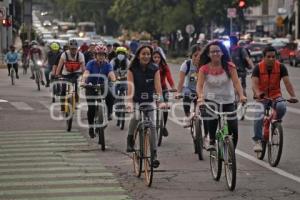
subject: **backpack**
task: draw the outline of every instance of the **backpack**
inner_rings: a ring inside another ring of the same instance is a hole
[[[68,55],[66,51],[65,53],[66,59],[65,66],[66,70],[71,73],[78,71],[80,69],[81,63],[79,61],[79,55],[80,54],[76,53],[76,61],[70,61]]]
[[[230,50],[232,60],[235,65],[236,65],[237,69],[237,71],[241,73],[246,72],[246,68],[250,68],[250,67],[246,59],[243,57],[242,52],[244,48],[243,47],[239,47],[234,51]],[[246,48],[245,51],[247,51]]]

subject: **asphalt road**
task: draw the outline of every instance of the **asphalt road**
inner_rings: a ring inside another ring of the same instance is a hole
[[[7,175],[11,173],[8,169],[9,165],[5,163],[13,149],[19,148],[17,161],[10,161],[23,167],[18,160],[33,153],[41,154],[39,159],[43,159],[43,154],[47,151],[65,158],[63,163],[59,163],[65,166],[76,161],[65,155],[66,151],[71,152],[73,157],[80,158],[88,157],[93,159],[97,167],[97,173],[113,173],[105,175],[114,176],[108,186],[103,183],[95,182],[96,180],[104,182],[96,173],[87,186],[83,182],[75,187],[73,183],[61,184],[59,192],[56,184],[54,189],[45,183],[43,187],[51,190],[38,192],[39,187],[34,187],[36,178],[29,179],[31,185],[30,189],[36,189],[36,193],[26,191],[29,187],[21,184],[16,189],[4,184],[7,179],[0,176],[0,199],[12,198],[15,193],[19,199],[31,199],[52,199],[54,194],[60,194],[61,199],[67,199],[68,195],[78,189],[76,197],[80,199],[80,195],[85,194],[92,199],[125,199],[129,197],[140,200],[161,199],[235,199],[258,199],[262,200],[269,199],[284,200],[291,199],[300,200],[300,149],[299,124],[300,104],[288,105],[288,111],[283,121],[284,133],[284,144],[282,158],[277,168],[269,167],[267,160],[259,161],[255,158],[251,139],[253,130],[253,122],[247,120],[239,123],[239,142],[237,150],[237,183],[236,190],[231,192],[226,189],[224,172],[219,183],[212,179],[209,168],[209,159],[207,151],[203,161],[199,161],[193,151],[192,140],[188,130],[170,120],[167,126],[170,134],[167,138],[163,138],[163,143],[159,150],[160,167],[155,171],[153,184],[151,189],[144,185],[143,178],[134,177],[131,155],[125,152],[128,123],[123,131],[116,127],[116,121],[111,121],[106,131],[107,145],[107,151],[102,152],[96,143],[96,139],[92,140],[87,135],[87,129],[75,123],[73,133],[64,133],[65,127],[65,122],[51,119],[49,109],[51,100],[49,90],[45,88],[38,92],[33,81],[26,76],[22,76],[15,86],[11,86],[5,70],[0,70],[0,98],[9,101],[0,103],[0,148],[2,152],[0,156],[0,175]],[[39,142],[44,142],[41,138],[46,137],[48,142],[45,149],[22,151],[26,148],[30,148],[20,141],[14,146],[14,138],[19,139],[18,135],[27,138],[33,138],[35,134],[40,134]],[[300,95],[300,69],[288,67],[289,73],[297,94]],[[82,170],[93,171],[83,158],[79,161]],[[172,72],[176,81],[179,69],[179,65],[171,65]],[[104,193],[95,189],[96,184],[109,190]],[[87,124],[84,109],[80,115],[83,122]],[[50,138],[54,136],[54,146],[48,147]],[[58,145],[60,140],[66,141],[62,146]],[[63,179],[52,177],[52,181]],[[59,171],[60,174],[69,174],[64,171]],[[20,184],[19,179],[14,179],[17,183]],[[65,145],[72,142],[71,147]],[[69,199],[75,199],[74,194]],[[40,194],[47,194],[41,198]]]

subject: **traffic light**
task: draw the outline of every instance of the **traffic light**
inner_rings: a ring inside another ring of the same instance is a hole
[[[2,19],[2,25],[5,27],[10,27],[12,24],[11,20],[7,18],[6,19]]]
[[[239,8],[242,9],[246,8],[247,4],[246,5],[246,0],[239,0],[238,5]]]

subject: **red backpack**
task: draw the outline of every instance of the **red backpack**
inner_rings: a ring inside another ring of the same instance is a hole
[[[69,60],[67,52],[65,52],[66,58],[66,60],[64,64],[67,71],[71,73],[78,71],[81,67],[81,63],[79,61],[79,55],[80,54],[76,53],[76,61],[71,61]]]

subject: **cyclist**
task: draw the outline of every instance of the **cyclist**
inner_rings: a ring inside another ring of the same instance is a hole
[[[25,40],[22,46],[22,64],[23,66],[27,65],[28,68],[29,65],[30,49],[29,41],[27,40]]]
[[[35,79],[35,77],[33,68],[35,65],[35,67],[39,67],[40,71],[41,70],[40,66],[38,66],[38,61],[42,61],[43,59],[42,51],[41,50],[38,46],[38,45],[37,41],[33,40],[32,42],[31,40],[30,47],[30,60],[32,61],[33,65],[32,67],[31,65],[31,70],[32,76],[29,78],[34,79]],[[45,85],[42,74],[42,71],[41,73],[41,84],[44,85]]]
[[[287,68],[276,59],[277,52],[275,48],[271,46],[269,46],[264,49],[263,54],[264,58],[254,69],[252,75],[252,86],[254,93],[255,97],[259,99],[264,98],[269,98],[273,100],[278,100],[282,99],[282,95],[280,85],[281,80],[283,80],[287,91],[291,97],[291,103],[297,103],[298,101],[293,86],[289,78]],[[263,118],[264,114],[264,110],[259,110],[255,115],[256,119],[254,122],[254,135],[253,139],[255,144],[253,150],[256,152],[262,151],[261,140],[262,140]],[[283,101],[276,103],[276,118],[280,120],[285,115],[286,109],[286,103]],[[266,105],[263,106],[266,107]]]
[[[97,45],[95,48],[95,52],[96,58],[87,63],[85,73],[84,71],[82,82],[83,83],[96,85],[97,84],[104,84],[105,82],[104,78],[100,76],[88,76],[91,75],[103,75],[109,79],[110,81],[115,82],[116,78],[112,68],[111,64],[107,62],[107,53],[108,55],[107,48],[103,45]],[[93,125],[94,125],[95,112],[96,108],[94,104],[96,100],[94,96],[98,96],[97,92],[90,88],[86,88],[86,94],[88,106],[88,112],[87,112],[89,127],[89,134],[91,138],[95,137]],[[109,111],[108,115],[111,115],[113,103],[113,98],[111,93],[108,88],[108,92],[106,97],[106,101],[110,107],[108,110]],[[109,85],[105,85],[106,88]]]
[[[132,113],[134,106],[138,106],[143,105],[151,110],[155,105],[153,96],[155,92],[160,96],[160,102],[159,107],[166,107],[166,105],[163,101],[162,92],[160,81],[160,76],[158,67],[155,65],[152,57],[153,53],[152,47],[148,45],[145,45],[140,47],[137,51],[135,56],[130,65],[127,75],[128,84],[128,88],[127,109]],[[154,151],[154,160],[153,164],[155,168],[159,166],[159,162],[157,159],[157,151],[156,132],[154,115],[154,111],[149,111],[147,114],[151,121],[151,140],[152,148]],[[134,147],[133,134],[138,122],[138,121],[134,115],[129,123],[129,127],[127,141],[127,152],[134,152]]]
[[[190,110],[191,104],[192,102],[196,103],[196,91],[197,75],[199,68],[199,64],[198,66],[201,50],[201,48],[197,45],[193,45],[191,48],[190,59],[185,60],[182,64],[180,68],[179,77],[179,82],[178,82],[176,98],[181,95],[182,92],[183,94],[183,107],[186,118],[186,126],[189,126],[190,120],[189,121],[190,115]]]
[[[74,81],[75,85],[75,90],[76,102],[80,101],[79,100],[77,84],[77,79],[80,74],[84,72],[85,68],[85,64],[84,55],[79,51],[78,50],[78,44],[76,40],[73,39],[69,41],[69,50],[66,51],[62,53],[56,70],[56,76],[62,75],[63,77],[71,80]],[[66,86],[64,83],[62,87],[61,95],[64,96],[66,95]],[[62,106],[62,111],[64,108],[64,106]]]
[[[122,79],[125,77],[126,77],[128,68],[130,63],[129,59],[127,57],[127,53],[128,53],[126,48],[121,46],[116,48],[116,57],[111,60],[110,63],[112,66],[117,79],[122,81],[126,81]],[[124,84],[117,84],[115,90],[115,95],[119,95],[118,96],[123,92],[126,92],[127,90],[127,85],[126,83]],[[120,121],[118,120],[117,126],[121,125],[119,123]],[[118,109],[118,106],[115,108]]]
[[[95,48],[96,44],[95,43],[91,43],[89,46],[88,50],[85,52],[84,51],[85,62],[87,63],[91,60],[95,58]]]
[[[120,44],[118,43],[113,43],[113,45],[112,46],[109,44],[108,43],[107,48],[109,48],[108,59],[110,61],[114,58],[116,57],[116,52],[115,52],[118,46],[119,48]],[[112,49],[110,48],[112,47]]]
[[[154,51],[159,51],[164,59],[166,60],[166,56],[163,50],[159,45],[158,47],[158,40],[153,40],[151,43],[152,47]]]
[[[16,73],[16,78],[19,79],[18,72],[18,64],[19,56],[17,52],[16,53],[15,48],[12,44],[10,47],[10,51],[7,52],[4,59],[7,64],[8,72],[8,76],[10,76],[10,71],[12,66],[15,69]]]
[[[46,87],[49,87],[50,83],[50,77],[49,77],[51,70],[52,72],[53,66],[54,66],[56,61],[60,55],[61,54],[60,50],[60,46],[59,43],[55,42],[53,42],[48,46],[50,47],[50,51],[48,52],[45,61],[44,59],[44,63],[47,63],[48,61],[48,64],[46,68],[44,74],[45,72],[46,83]]]
[[[168,102],[168,99],[169,95],[167,89],[168,91],[168,89],[166,81],[167,79],[168,83],[173,90],[175,90],[175,86],[174,81],[172,77],[171,72],[167,63],[160,51],[154,51],[153,55],[153,59],[156,65],[158,65],[160,73],[161,80],[161,84],[163,95],[164,102]],[[163,118],[164,125],[166,125],[168,117],[168,112],[164,112],[163,115],[164,120]],[[165,137],[168,136],[168,132],[166,128],[163,130],[163,134]]]
[[[201,104],[205,101],[218,104],[212,106],[213,109],[216,109],[216,107],[220,110],[226,112],[230,112],[235,110],[235,89],[239,96],[241,102],[245,102],[247,98],[243,95],[243,91],[239,81],[236,68],[233,63],[230,62],[230,58],[227,50],[223,43],[219,41],[215,41],[208,44],[203,50],[203,52],[200,57],[200,69],[198,75],[197,89],[198,103]],[[215,148],[215,137],[218,124],[218,119],[214,116],[210,116],[210,119],[207,119],[208,130],[210,138],[210,143],[207,149],[211,150]],[[233,142],[235,147],[237,146],[238,138],[238,123],[236,115],[228,116],[231,118],[227,120],[229,129],[229,133],[233,135]]]
[[[241,46],[238,45],[238,38],[235,36],[230,36],[230,41],[231,45],[230,49],[230,53],[232,60],[232,61],[235,65],[237,69],[238,77],[240,78],[242,87],[243,89],[244,96],[246,96],[246,85],[247,69],[253,69],[254,67],[254,65],[246,49]]]

